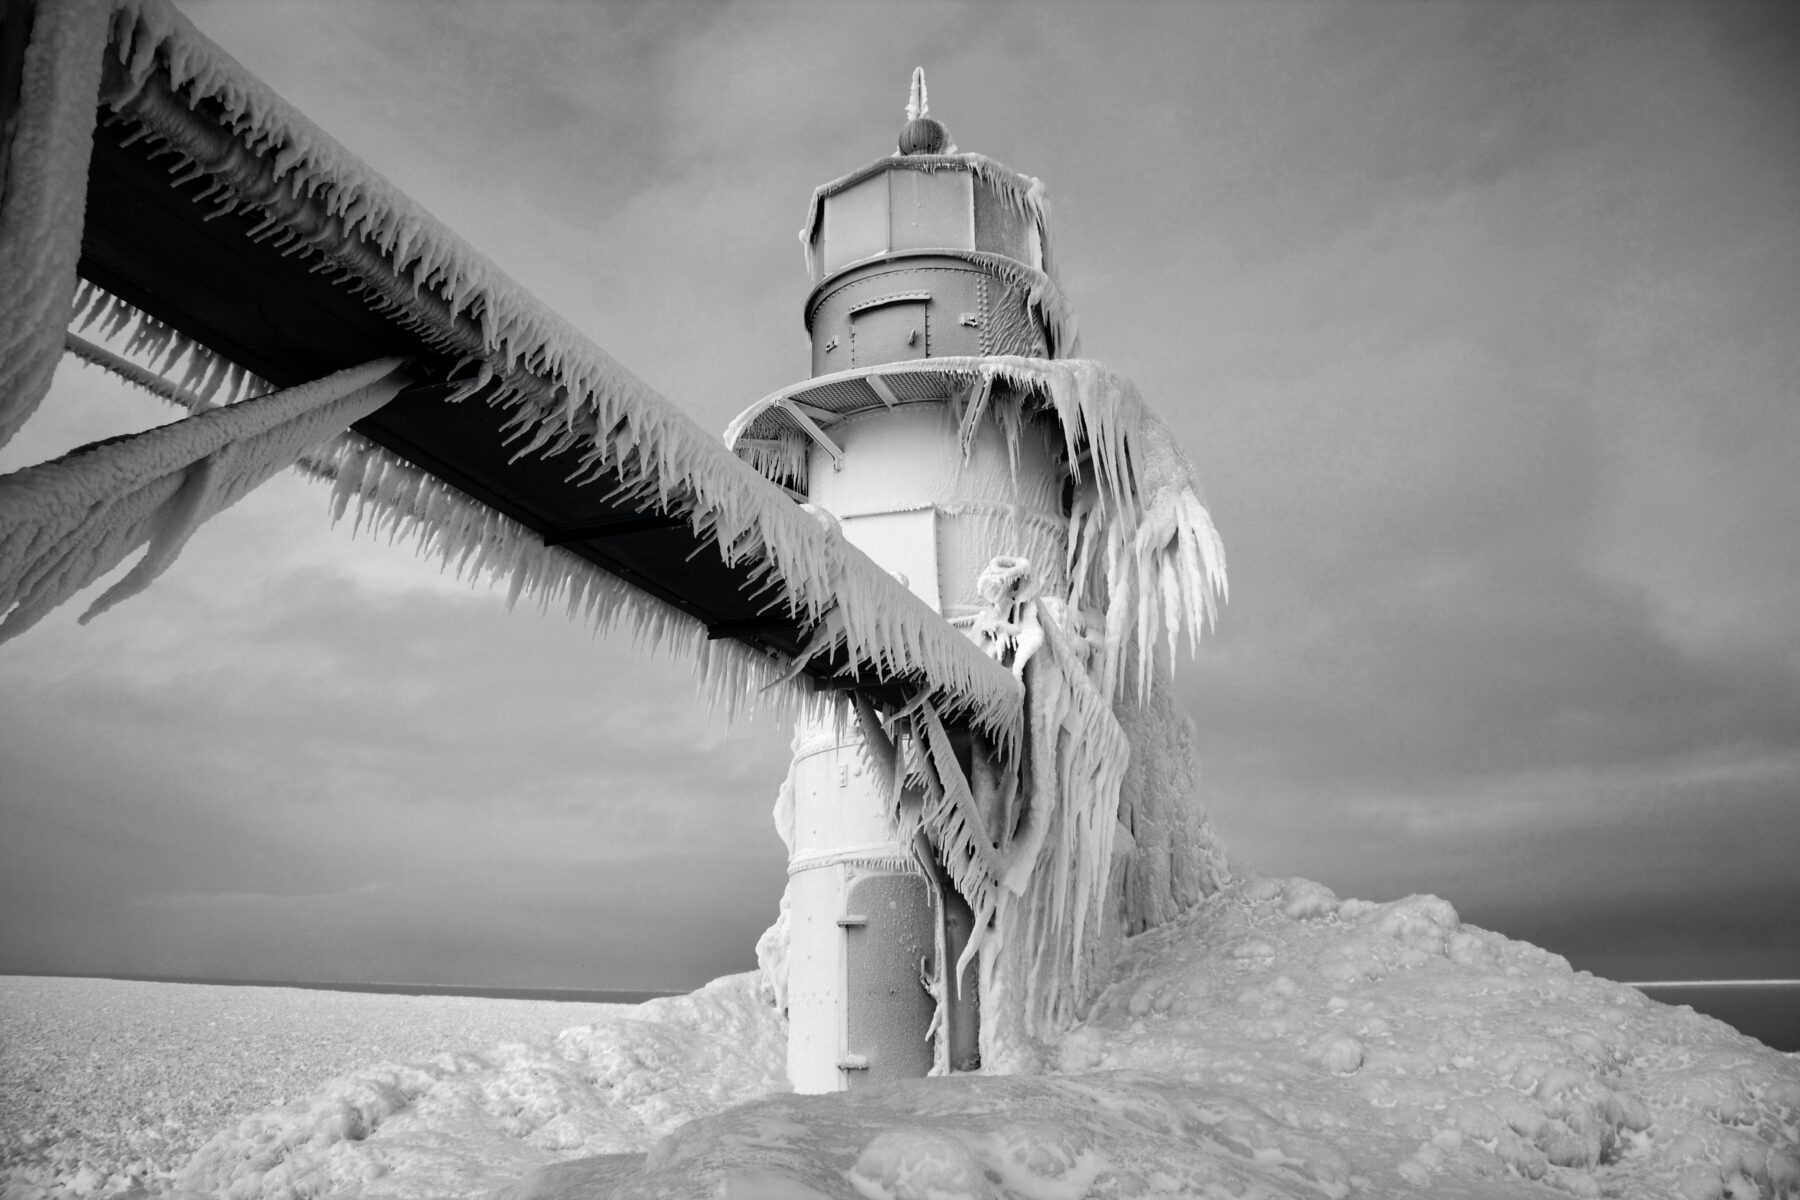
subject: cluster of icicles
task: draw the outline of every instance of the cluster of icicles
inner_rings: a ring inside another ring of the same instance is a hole
[[[866,753],[889,786],[889,810],[902,845],[917,847],[922,834],[973,913],[973,935],[948,978],[961,979],[972,958],[979,963],[984,1060],[1012,1023],[1028,1036],[1042,1036],[1071,1019],[1087,995],[1084,943],[1099,936],[1111,866],[1120,792],[1131,751],[1127,739],[1094,675],[1101,646],[1080,612],[1043,593],[1028,559],[1000,555],[977,581],[983,606],[958,622],[972,640],[1020,681],[1025,693],[1025,738],[1021,755],[1005,756],[976,738],[965,773],[941,716],[925,698],[884,719],[861,697],[856,702]],[[1017,993],[1016,1011],[1003,1012],[999,997]]]
[[[1223,545],[1207,511],[1190,461],[1129,379],[1092,360],[989,356],[931,358],[883,365],[884,376],[915,372],[958,379],[960,386],[949,398],[966,454],[984,420],[993,420],[1002,430],[1014,460],[1027,421],[1049,418],[1060,432],[1063,456],[1077,484],[1066,544],[1071,593],[1065,600],[1075,609],[1098,609],[1105,617],[1096,678],[1105,695],[1116,696],[1133,657],[1136,695],[1146,698],[1152,676],[1152,648],[1163,641],[1172,660],[1184,635],[1190,651],[1214,620],[1227,588]],[[766,440],[740,437],[768,407],[780,403],[779,393],[736,417],[725,437],[750,466],[764,468],[771,477],[804,487],[808,452],[803,435]]]

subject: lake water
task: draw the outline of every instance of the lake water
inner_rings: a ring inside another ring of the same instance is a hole
[[[1636,985],[1650,998],[1666,1004],[1691,1006],[1695,1010],[1723,1021],[1775,1049],[1791,1053],[1800,1051],[1800,980],[1777,983],[1741,985],[1727,984],[1676,984]]]
[[[115,978],[133,982],[172,983],[235,987],[266,987],[383,995],[452,996],[495,999],[546,1001],[591,1004],[637,1004],[651,999],[683,993],[663,990],[644,991],[558,988],[514,988],[473,985],[437,985],[402,983],[299,982],[280,980],[254,980],[160,976],[120,976]]]
[[[1651,998],[1670,1005],[1684,1005],[1723,1021],[1775,1049],[1792,1053],[1800,1052],[1800,980],[1774,983],[1740,984],[1699,983],[1634,985]],[[663,991],[637,991],[582,989],[502,988],[498,987],[380,983],[364,984],[159,978],[138,977],[145,982],[178,982],[236,986],[263,986],[371,994],[449,996],[586,1003],[634,1004],[674,993]]]

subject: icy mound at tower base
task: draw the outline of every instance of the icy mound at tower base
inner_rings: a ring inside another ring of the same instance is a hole
[[[541,1196],[693,1197],[727,1195],[899,1200],[952,1197],[1076,1200],[1082,1197],[1444,1197],[1616,1196],[1644,1200],[1735,1200],[1800,1196],[1800,1058],[1781,1055],[1709,1018],[1651,1002],[1635,989],[1576,972],[1550,952],[1461,924],[1451,904],[1425,895],[1385,904],[1342,900],[1315,882],[1258,879],[1226,888],[1177,921],[1134,939],[1088,1019],[1059,1041],[1053,1073],[1026,1077],[958,1076],[828,1097],[777,1096],[692,1122],[657,1142],[638,1171],[621,1162],[564,1164],[523,1194]]]
[[[636,1153],[688,1120],[785,1088],[785,1027],[757,994],[754,973],[720,978],[691,994],[648,1001],[604,1022],[565,1030],[550,1042],[445,1053],[425,1062],[376,1064],[332,1080],[301,1100],[250,1117],[203,1145],[173,1181],[173,1194],[296,1200],[319,1196],[420,1197],[478,1196],[562,1157]]]

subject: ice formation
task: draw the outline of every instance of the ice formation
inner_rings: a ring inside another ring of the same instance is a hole
[[[1195,802],[1197,778],[1189,725],[1160,688],[1154,708],[1146,697],[1113,697],[1104,690],[1104,634],[1064,600],[1043,595],[1029,560],[1004,555],[995,559],[978,582],[986,606],[960,623],[975,642],[1020,678],[1025,688],[1025,740],[1017,761],[973,747],[966,777],[941,726],[927,709],[915,715],[898,745],[914,749],[906,776],[916,792],[900,792],[893,810],[905,845],[923,829],[975,916],[975,935],[966,953],[980,955],[982,1063],[989,1072],[1031,1071],[1037,1066],[1037,1043],[1071,1023],[1109,969],[1124,936],[1170,920],[1224,883],[1230,873]],[[1145,744],[1128,804],[1123,789],[1138,752],[1135,737]]]
[[[65,350],[82,361],[101,368],[148,393],[192,412],[204,411],[216,405],[169,379],[74,333],[65,336]]]
[[[9,134],[0,145],[0,280],[6,281],[0,289],[0,445],[5,444],[36,409],[48,389],[63,348],[63,335],[75,286],[86,197],[86,166],[90,154],[101,63],[96,49],[109,13],[103,0],[82,3],[44,4],[7,17],[32,22],[24,59],[18,113],[8,115]]]
[[[965,448],[982,420],[994,419],[1014,445],[1025,422],[1038,415],[1053,417],[1063,440],[1063,454],[1078,485],[1066,543],[1074,609],[1099,607],[1104,615],[1100,677],[1103,691],[1115,698],[1129,676],[1140,701],[1147,699],[1155,668],[1153,648],[1164,642],[1171,664],[1183,634],[1191,650],[1228,593],[1224,551],[1192,467],[1171,434],[1127,378],[1092,360],[988,356],[931,358],[883,365],[883,375],[923,373],[961,378],[958,402]],[[740,449],[749,463],[771,467],[792,485],[805,485],[800,447],[772,447],[758,442]],[[740,448],[742,434],[780,395],[740,413],[726,430],[727,444]]]
[[[74,300],[72,330],[64,338],[65,348],[76,356],[112,372],[136,386],[193,411],[219,403],[230,403],[272,390],[271,385],[220,354],[90,282],[81,281]],[[78,336],[89,331],[108,341],[124,335],[120,354]],[[142,364],[132,360],[134,355],[146,360]]]
[[[147,542],[147,552],[131,571],[92,603],[83,621],[138,592],[168,568],[196,527],[315,446],[388,401],[406,381],[399,358],[386,358],[338,372],[322,380],[224,408],[208,409],[166,426],[76,450],[61,458],[0,477],[0,640],[15,636]]]
[[[371,1199],[385,1195],[470,1195],[570,1156],[636,1155],[686,1122],[785,1089],[783,1030],[756,995],[753,975],[737,975],[715,981],[691,994],[645,1002],[606,1022],[566,1030],[547,1044],[458,1049],[424,1062],[375,1064],[330,1081],[305,1098],[246,1120],[200,1147],[172,1182],[177,1191],[221,1196],[303,1198],[352,1192]]]
[[[1106,695],[1089,675],[1095,646],[1064,602],[1041,595],[1028,560],[997,557],[979,582],[987,607],[970,622],[970,636],[1025,681],[1027,709],[1025,771],[1003,775],[987,811],[998,811],[1002,838],[992,898],[994,924],[1004,937],[981,947],[985,1064],[999,1070],[1009,1065],[1007,1048],[1020,1042],[1009,1025],[1030,1037],[1071,1021],[1088,994],[1089,942],[1100,937],[1112,863],[1120,790],[1132,749]]]

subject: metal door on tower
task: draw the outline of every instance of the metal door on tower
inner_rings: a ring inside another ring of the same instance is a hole
[[[861,306],[850,313],[851,367],[861,367],[927,357],[929,353],[928,292],[879,299]]]
[[[884,873],[866,876],[854,882],[847,896],[848,915],[839,922],[845,928],[847,989],[846,1055],[839,1061],[849,1087],[921,1077],[931,1071],[935,1048],[930,1032],[937,1001],[923,981],[932,974],[936,949],[935,916],[927,882],[921,875]]]

